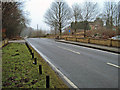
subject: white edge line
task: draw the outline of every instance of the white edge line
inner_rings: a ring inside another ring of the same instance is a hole
[[[38,53],[44,58],[46,62],[48,62],[53,69],[61,75],[64,79],[65,80],[74,88],[78,89],[79,90],[77,86],[68,79],[62,72],[55,67],[55,65],[54,65],[49,61],[45,55],[44,55],[34,47],[31,43],[26,40]]]
[[[117,68],[120,68],[120,66],[110,63],[106,63],[109,65],[113,66]]]

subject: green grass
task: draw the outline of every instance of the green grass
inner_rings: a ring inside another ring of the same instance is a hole
[[[46,75],[49,75],[50,77],[50,88],[68,88],[65,84],[51,68],[41,57],[40,55],[33,50],[36,58],[37,58],[37,65],[34,65],[33,62],[32,58],[28,49],[25,44],[15,43],[11,43],[6,46],[2,48],[2,87],[5,88],[36,88],[45,88],[46,86]],[[39,73],[39,65],[42,65],[42,69],[43,71],[41,76]]]

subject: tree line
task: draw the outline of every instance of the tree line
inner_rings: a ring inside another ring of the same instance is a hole
[[[60,1],[55,0],[51,5],[49,9],[46,12],[44,16],[44,22],[54,29],[54,33],[57,34],[62,35],[63,30],[67,27],[69,26],[74,29],[75,34],[78,28],[80,28],[84,29],[84,33],[86,33],[86,30],[90,29],[89,23],[99,17],[102,21],[106,23],[106,27],[108,28],[112,28],[114,26],[118,27],[119,25],[120,20],[120,16],[118,7],[118,3],[116,2],[106,2],[105,1],[104,6],[102,11],[99,10],[102,8],[99,8],[98,3],[92,2],[85,2],[81,4],[76,4],[78,3],[73,4],[72,7],[69,7],[69,6],[64,0]],[[28,21],[29,21],[27,17],[26,19],[25,13],[23,9],[23,6],[24,2],[2,2],[2,8],[0,9],[2,13],[2,29],[6,30],[5,31],[5,37],[10,38],[19,36],[24,32],[25,28],[27,28]],[[86,36],[86,34],[83,35]]]
[[[54,28],[55,32],[59,31],[59,35],[61,35],[63,30],[68,26],[72,26],[73,24],[74,28],[74,31],[75,33],[78,28],[76,27],[79,27],[78,24],[84,29],[84,34],[85,32],[86,34],[86,30],[89,29],[89,22],[93,21],[97,18],[103,19],[101,20],[104,22],[105,22],[107,28],[112,28],[114,26],[119,26],[120,18],[119,20],[120,16],[118,8],[118,3],[116,2],[105,2],[104,5],[103,10],[100,11],[101,8],[99,8],[98,3],[94,2],[85,2],[81,4],[78,4],[76,3],[72,5],[72,8],[68,6],[68,5],[64,0],[60,1],[56,1],[56,0],[51,4],[51,6],[47,11],[45,14],[44,19],[45,17],[45,23],[49,25],[49,26]],[[85,38],[85,34],[84,35]]]
[[[2,28],[4,31],[5,36],[2,38],[8,38],[19,37],[21,32],[22,32],[22,31],[26,26],[28,24],[28,20],[25,16],[25,12],[23,12],[23,4],[25,3],[21,2],[2,2]]]
[[[20,35],[20,36],[24,37],[28,36],[26,37],[46,37],[47,33],[47,31],[42,29],[35,30],[35,29],[30,27],[26,27],[25,29],[24,27],[24,31],[23,29]]]

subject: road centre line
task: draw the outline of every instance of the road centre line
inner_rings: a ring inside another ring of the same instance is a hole
[[[72,52],[78,54],[79,54],[81,53],[68,49],[58,46],[56,47],[58,47]],[[117,68],[120,68],[120,66],[113,64],[108,62],[107,64],[111,66],[113,66]]]
[[[113,64],[108,62],[107,64],[111,66],[113,66],[117,68],[120,68],[120,66]]]
[[[74,51],[70,49],[65,48],[58,46],[56,46],[65,50],[67,50],[77,54],[81,54],[78,52]]]
[[[120,55],[118,54],[106,51],[95,49],[87,47],[81,46],[82,49],[83,48],[93,50],[103,52],[114,55],[118,55],[116,56]],[[66,45],[70,45],[75,47],[81,47],[79,46],[71,44],[62,43],[60,42],[55,42],[57,43]]]

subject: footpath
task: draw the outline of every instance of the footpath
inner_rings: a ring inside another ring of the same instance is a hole
[[[120,48],[112,47],[99,45],[86,43],[76,42],[63,40],[57,40],[55,41],[66,43],[77,45],[91,48],[102,50],[111,52],[115,53],[119,53],[120,55]]]

